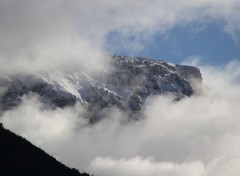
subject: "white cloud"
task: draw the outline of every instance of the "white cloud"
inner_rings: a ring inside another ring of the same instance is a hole
[[[13,129],[16,133],[21,135],[32,141],[38,146],[44,145],[49,142],[50,143],[60,141],[70,137],[72,133],[71,133],[77,126],[79,121],[85,122],[83,118],[78,118],[84,111],[81,105],[77,104],[72,108],[68,108],[62,109],[58,108],[54,111],[45,105],[40,102],[37,95],[33,94],[28,94],[22,98],[22,103],[17,107],[12,110],[7,111],[2,117],[2,121],[8,128]]]
[[[43,105],[33,96],[25,97],[22,104],[18,107],[5,113],[1,119],[5,126],[15,132],[24,136],[35,144],[41,147],[67,164],[78,168],[82,171],[86,170],[104,175],[140,175],[147,172],[147,175],[194,175],[219,176],[223,175],[234,176],[239,174],[240,120],[240,108],[239,62],[235,61],[223,68],[218,68],[207,66],[200,66],[203,74],[203,94],[174,103],[170,101],[168,97],[154,97],[149,99],[145,111],[146,119],[125,125],[121,123],[124,113],[117,110],[110,110],[108,118],[93,126],[88,125],[82,117],[83,110],[79,104],[72,108],[51,110],[44,110]],[[143,0],[134,1],[118,0],[86,1],[88,0],[70,1],[62,0],[58,1],[16,0],[0,0],[0,73],[12,74],[18,72],[53,71],[51,70],[75,71],[83,69],[94,71],[106,66],[106,55],[103,49],[107,34],[112,31],[118,32],[124,38],[132,35],[136,35],[136,44],[132,49],[140,49],[144,46],[144,42],[150,40],[155,33],[163,33],[177,25],[187,25],[192,22],[199,22],[207,24],[219,19],[226,24],[223,29],[239,40],[240,22],[240,2],[236,0],[153,0],[149,1]],[[132,46],[126,45],[130,50]]]
[[[82,0],[69,2],[65,0],[55,1],[24,0],[20,1],[14,0],[0,0],[0,21],[1,25],[0,34],[0,63],[2,73],[22,72],[47,71],[57,69],[61,69],[66,70],[79,68],[84,62],[84,66],[89,65],[93,70],[98,69],[100,63],[103,68],[105,65],[106,56],[103,50],[106,41],[106,37],[109,32],[114,31],[120,34],[122,38],[122,42],[121,46],[125,46],[129,50],[140,50],[144,48],[144,43],[152,38],[155,33],[163,33],[177,25],[186,25],[192,22],[199,22],[206,24],[219,20],[225,22],[223,28],[238,40],[240,27],[238,22],[240,21],[240,14],[239,10],[240,4],[239,0],[190,0],[173,0],[169,1],[163,0],[156,0],[148,1],[144,0],[132,1],[121,0],[113,1],[108,0],[96,1],[90,1]],[[124,38],[135,35],[135,40],[134,45],[129,45]]]
[[[128,123],[124,123],[125,117],[124,113],[118,110],[109,110],[109,117],[94,125],[87,125],[81,114],[84,113],[79,106],[65,109],[47,110],[43,111],[35,99],[25,99],[21,106],[4,114],[1,120],[6,127],[24,136],[35,144],[41,147],[67,165],[92,173],[104,175],[122,175],[126,176],[135,175],[187,175],[216,176],[223,175],[234,176],[239,173],[239,168],[240,154],[239,150],[240,144],[240,127],[239,123],[240,115],[239,105],[240,93],[240,86],[238,81],[239,75],[235,73],[234,68],[238,68],[239,63],[235,61],[223,68],[218,68],[210,66],[200,66],[203,76],[203,93],[177,102],[172,102],[168,96],[162,96],[149,98],[144,112],[146,116],[144,120]]]
[[[164,162],[160,163],[161,162],[155,162],[152,158],[148,158],[144,159],[139,157],[135,157],[128,160],[122,159],[118,160],[114,160],[110,158],[97,158],[92,162],[90,166],[91,170],[95,170],[98,175],[112,176],[110,175],[119,176],[125,175],[126,176],[131,176],[135,175],[138,176],[155,175],[174,176],[191,175],[200,176],[204,176],[205,174],[205,170],[204,166],[200,161],[179,164],[173,163]]]

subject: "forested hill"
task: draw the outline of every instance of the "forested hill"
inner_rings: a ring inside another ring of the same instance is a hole
[[[3,176],[91,176],[85,173],[81,173],[76,169],[71,169],[59,162],[54,158],[46,153],[42,150],[35,146],[25,139],[19,136],[4,128],[0,122],[0,175]]]

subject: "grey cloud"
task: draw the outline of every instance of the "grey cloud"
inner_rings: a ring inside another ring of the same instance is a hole
[[[159,174],[176,176],[186,174],[204,176],[226,175],[233,176],[239,172],[239,161],[240,132],[239,121],[240,113],[239,109],[240,87],[236,74],[233,70],[240,65],[235,61],[223,68],[219,68],[208,66],[199,66],[203,74],[203,93],[177,102],[172,102],[168,96],[153,97],[149,99],[144,111],[146,118],[143,120],[128,123],[124,122],[124,113],[116,109],[109,110],[109,117],[92,126],[87,123],[82,117],[83,111],[80,104],[72,108],[41,111],[41,103],[33,96],[26,97],[21,106],[4,114],[1,120],[6,127],[22,135],[48,152],[53,155],[66,164],[94,174],[109,175],[147,175],[154,175]]]
[[[203,75],[203,93],[176,103],[171,102],[168,97],[154,97],[148,101],[145,111],[146,119],[123,126],[124,113],[116,109],[109,110],[109,117],[94,126],[89,126],[82,116],[84,112],[79,104],[71,108],[51,110],[47,109],[43,110],[43,106],[35,95],[27,96],[19,107],[5,113],[0,119],[6,127],[25,137],[65,163],[81,170],[106,175],[141,175],[144,169],[150,174],[181,175],[187,173],[193,175],[219,176],[223,175],[236,176],[239,172],[240,141],[239,120],[240,116],[239,107],[240,92],[239,77],[239,62],[235,61],[223,68],[218,68],[200,65]],[[111,31],[118,31],[123,37],[133,34],[137,36],[136,49],[143,47],[142,41],[151,40],[152,35],[158,32],[164,33],[175,25],[185,25],[195,21],[201,21],[205,24],[217,19],[225,21],[224,29],[234,36],[239,29],[239,8],[240,4],[238,0],[199,0],[189,1],[185,0],[177,1],[154,0],[150,1],[112,1],[108,0],[96,1],[81,0],[77,1],[32,1],[0,0],[0,7],[0,66],[0,74],[11,74],[19,72],[34,72],[38,71],[67,70],[77,71],[78,69],[95,70],[103,68],[107,65],[105,61],[106,55],[103,49],[106,35]]]
[[[98,170],[98,174],[103,175],[109,176],[112,175],[118,176],[127,175],[136,175],[140,176],[151,175],[155,175],[176,176],[193,174],[197,176],[201,176],[205,175],[205,170],[204,166],[200,161],[188,162],[180,164],[167,162],[155,162],[153,158],[146,158],[144,159],[139,157],[135,157],[128,160],[122,159],[118,160],[114,160],[110,158],[97,158],[92,162],[90,167],[93,169]]]
[[[30,1],[26,0],[22,1],[11,1],[0,1],[0,21],[1,25],[0,34],[1,39],[0,46],[0,56],[1,74],[9,74],[18,73],[57,70],[73,70],[75,71],[89,67],[85,70],[97,70],[102,67],[106,66],[107,58],[106,54],[100,50],[98,44],[94,45],[90,40],[83,36],[79,31],[75,15],[77,9],[72,4],[65,1]],[[98,63],[98,67],[96,67],[96,62]]]
[[[117,1],[104,0],[100,1],[88,1],[84,0],[74,1],[67,1],[63,0],[57,1],[51,1],[25,0],[21,1],[11,0],[10,1],[0,0],[0,21],[1,25],[0,34],[0,63],[2,73],[23,72],[47,71],[56,69],[69,70],[91,66],[93,70],[97,70],[96,63],[102,67],[106,66],[106,55],[103,49],[107,41],[106,36],[112,31],[116,31],[123,38],[121,46],[124,46],[130,50],[140,50],[144,48],[144,43],[152,38],[155,33],[164,33],[176,25],[186,25],[192,22],[199,21],[204,24],[208,24],[215,20],[220,20],[225,22],[224,30],[228,32],[238,40],[239,26],[239,10],[240,3],[236,0],[223,0],[219,1],[213,0],[198,0],[190,1],[186,0],[176,1],[156,0],[148,1],[142,0],[129,2],[125,0]],[[128,44],[124,38],[133,35],[135,36],[134,46]]]

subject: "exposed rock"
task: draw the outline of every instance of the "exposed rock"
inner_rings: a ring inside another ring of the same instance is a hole
[[[193,66],[177,65],[162,61],[136,57],[112,56],[112,68],[111,72],[103,71],[104,78],[97,75],[93,77],[82,72],[76,73],[61,73],[53,72],[22,76],[2,77],[0,80],[1,95],[0,100],[0,105],[1,111],[7,110],[16,106],[21,102],[21,97],[29,92],[33,92],[39,95],[42,102],[53,108],[57,107],[61,108],[74,105],[76,102],[80,102],[91,114],[91,121],[94,122],[105,116],[101,114],[101,110],[115,106],[128,112],[132,115],[141,112],[144,103],[149,95],[156,95],[168,93],[175,94],[177,101],[184,97],[188,97],[192,95],[194,91],[190,81],[193,78],[199,81],[203,80],[199,69]]]

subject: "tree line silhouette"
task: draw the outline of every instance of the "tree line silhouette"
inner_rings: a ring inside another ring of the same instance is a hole
[[[3,176],[61,176],[91,176],[87,173],[80,173],[77,169],[73,168],[69,168],[63,164],[59,162],[54,158],[39,148],[35,146],[25,139],[15,134],[8,130],[3,127],[2,123],[0,123],[0,175]]]

